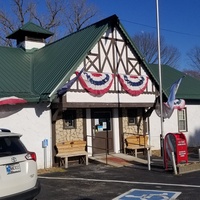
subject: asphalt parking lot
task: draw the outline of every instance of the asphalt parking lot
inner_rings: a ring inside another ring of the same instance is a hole
[[[150,200],[168,199],[189,200],[199,200],[200,191],[200,171],[192,172],[180,175],[174,175],[173,171],[166,171],[162,168],[152,167],[150,172],[146,165],[135,165],[123,167],[115,167],[99,163],[89,163],[89,166],[80,165],[71,166],[63,172],[49,173],[40,175],[39,178],[42,186],[41,193],[38,195],[37,200],[66,200],[107,200],[118,199],[123,200],[127,199]]]

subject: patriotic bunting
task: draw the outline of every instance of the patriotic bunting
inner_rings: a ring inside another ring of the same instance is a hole
[[[90,93],[96,96],[100,96],[106,93],[110,88],[112,84],[114,76],[114,74],[110,74],[93,72],[86,72],[84,71],[79,78],[79,80],[83,88],[87,90]],[[137,96],[143,93],[147,86],[148,82],[148,77],[146,76],[126,75],[120,75],[119,73],[118,78],[122,86],[126,92],[133,96]],[[79,72],[76,72],[77,76]]]
[[[118,77],[121,84],[125,91],[127,91],[130,95],[135,96],[137,96],[143,93],[147,86],[148,82],[148,77],[146,76],[127,75],[123,75],[119,74]]]
[[[112,84],[114,75],[112,74],[101,73],[93,72],[86,72],[84,71],[79,78],[79,80],[83,88],[87,90],[90,93],[95,96],[101,96],[107,92],[110,88]],[[78,72],[75,73],[78,74]]]
[[[15,96],[10,96],[12,97],[8,97],[0,98],[0,106],[3,105],[12,105],[26,103],[28,102],[24,99],[20,98],[19,98]]]

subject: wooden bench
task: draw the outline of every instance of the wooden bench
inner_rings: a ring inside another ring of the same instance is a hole
[[[68,158],[71,157],[79,157],[79,163],[83,163],[87,165],[88,165],[88,154],[85,150],[86,146],[86,141],[78,140],[74,140],[76,141],[66,141],[61,143],[57,143],[56,146],[56,148],[57,152],[56,157],[60,159],[59,160],[60,166],[63,166],[63,164],[65,168],[68,168]]]
[[[130,152],[132,155],[134,152],[135,157],[137,157],[137,150],[140,149],[147,150],[151,147],[147,144],[148,138],[148,136],[146,135],[132,135],[128,137],[125,140],[125,151],[126,153]]]

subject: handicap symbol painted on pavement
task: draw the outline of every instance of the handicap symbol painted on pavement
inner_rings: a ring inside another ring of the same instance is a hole
[[[133,189],[113,199],[114,200],[133,200],[131,199],[138,200],[174,200],[182,193],[180,192],[169,191],[153,190],[147,190]]]

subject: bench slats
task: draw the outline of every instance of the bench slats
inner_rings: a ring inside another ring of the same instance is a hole
[[[84,148],[80,147],[72,147],[74,148],[70,147],[72,148],[64,147],[60,147],[58,151],[59,154],[62,153],[74,152],[81,151],[85,151],[85,146]]]
[[[86,146],[86,141],[76,140],[74,141],[66,141],[62,143],[57,143],[56,145],[58,153],[57,152],[56,157],[63,158],[65,159],[65,168],[69,167],[68,166],[68,158],[71,157],[80,156],[85,157],[85,164],[88,165],[88,154],[85,150]]]
[[[143,146],[147,145],[148,137],[147,135],[143,136],[144,135],[132,135],[134,136],[130,136],[125,139],[126,144],[127,146],[132,145],[145,145]]]
[[[137,149],[145,149],[149,148],[148,143],[147,145],[148,140],[148,136],[146,135],[134,135],[127,137],[125,140],[126,145],[125,149],[127,149],[135,152],[135,156],[137,157]]]

